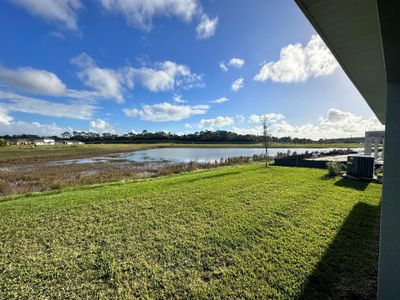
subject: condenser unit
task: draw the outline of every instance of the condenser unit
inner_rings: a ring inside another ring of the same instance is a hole
[[[362,178],[371,179],[374,177],[374,157],[363,155],[350,155],[348,156],[347,165],[347,175],[354,177]]]

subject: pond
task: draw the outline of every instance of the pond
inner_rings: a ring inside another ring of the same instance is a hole
[[[102,161],[124,160],[144,163],[165,162],[170,162],[175,163],[195,161],[198,162],[213,162],[217,160],[235,157],[244,156],[250,157],[254,155],[261,155],[265,153],[265,149],[261,148],[162,148],[158,149],[150,149],[120,154],[117,156],[109,157],[87,158],[78,160],[64,161],[64,163],[90,163]],[[274,157],[278,153],[297,152],[298,154],[302,154],[306,152],[328,152],[333,150],[336,148],[272,148],[268,150],[268,155]],[[362,149],[353,149],[357,151]]]

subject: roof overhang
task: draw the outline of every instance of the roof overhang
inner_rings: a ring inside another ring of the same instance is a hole
[[[386,113],[386,74],[379,19],[378,14],[377,0],[295,0],[297,4],[329,48],[343,69],[380,121],[384,124]]]

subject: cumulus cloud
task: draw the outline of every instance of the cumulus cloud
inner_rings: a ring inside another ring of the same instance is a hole
[[[190,101],[182,99],[182,96],[180,95],[175,95],[173,98],[174,102],[179,103],[187,103]]]
[[[119,103],[125,102],[124,94],[129,90],[133,89],[135,84],[140,85],[153,92],[161,92],[170,91],[178,89],[188,89],[196,87],[205,87],[202,76],[191,72],[189,67],[185,65],[181,65],[171,61],[166,61],[153,64],[151,67],[146,66],[141,68],[127,67],[116,69],[101,68],[97,66],[95,61],[86,53],[82,53],[78,57],[71,59],[72,63],[82,69],[78,74],[83,83],[96,91],[98,97],[115,100]]]
[[[41,136],[60,136],[63,132],[68,131],[72,131],[72,128],[63,128],[58,126],[54,123],[48,124],[43,124],[39,122],[12,121],[7,123],[3,123],[2,124],[0,120],[1,127],[0,125],[0,135],[12,135],[29,134]],[[1,120],[1,115],[0,118]]]
[[[243,67],[245,63],[246,62],[242,59],[240,58],[232,58],[231,60],[230,58],[229,64],[228,62],[229,66],[235,67],[233,68],[238,68],[238,69]]]
[[[133,83],[130,71],[126,68],[116,70],[98,67],[93,59],[85,53],[83,53],[72,59],[71,62],[82,69],[78,74],[79,77],[85,85],[94,89],[100,97],[114,100],[120,103],[124,102],[124,90],[127,88],[133,88]]]
[[[135,78],[145,87],[151,91],[155,92],[172,90],[176,88],[181,88],[186,89],[196,87],[204,87],[205,85],[202,79],[202,76],[191,72],[190,68],[185,65],[180,65],[171,61],[165,61],[160,63],[156,63],[153,68],[145,67],[138,69],[131,68],[130,70]]]
[[[9,115],[8,116],[8,111],[4,108],[0,106],[0,124],[7,125],[14,119]]]
[[[198,127],[201,128],[210,128],[210,129],[222,127],[230,126],[234,124],[234,119],[229,117],[227,117],[219,116],[219,117],[212,119],[202,119],[199,123]]]
[[[302,138],[308,138],[316,140],[323,138],[353,137],[356,136],[360,137],[364,136],[366,130],[383,130],[384,126],[379,121],[376,117],[367,118],[363,118],[350,112],[345,112],[334,108],[328,110],[326,115],[319,118],[316,122],[298,125],[293,125],[288,122],[282,114],[271,113],[264,115],[271,120],[270,126],[271,134],[278,137],[288,136]],[[262,127],[260,123],[263,115],[251,115],[249,118],[249,123],[256,124],[256,126],[240,128],[238,127],[233,127],[232,131],[243,134],[262,134]]]
[[[280,58],[278,61],[265,63],[262,67],[259,72],[253,79],[257,81],[265,81],[270,80],[274,82],[300,82],[305,81],[311,77],[317,77],[331,74],[338,67],[338,63],[330,51],[318,35],[313,35],[308,43],[304,46],[299,43],[295,44],[291,44],[281,49]]]
[[[95,105],[76,102],[65,104],[67,103],[57,103],[35,98],[27,97],[12,93],[0,91],[0,107],[8,111],[36,114],[54,117],[58,117],[74,119],[89,119],[94,113],[97,108]]]
[[[77,23],[78,11],[82,9],[83,6],[80,0],[16,0],[7,0],[10,2],[26,10],[31,14],[42,18],[48,21],[53,21],[63,25],[67,28],[74,30],[77,29]]]
[[[185,65],[181,65],[171,61],[167,61],[156,63],[149,67],[145,66],[140,68],[126,67],[115,69],[99,68],[94,60],[84,52],[73,59],[70,61],[82,70],[77,74],[84,84],[94,89],[96,93],[95,96],[114,100],[120,103],[125,101],[125,93],[134,88],[135,84],[140,85],[153,92],[161,92],[170,91],[178,89],[188,89],[196,87],[205,87],[202,76],[192,72],[189,67]],[[175,98],[179,101],[181,99]]]
[[[179,121],[183,119],[186,119],[195,115],[200,115],[205,114],[208,110],[210,106],[204,105],[196,105],[192,106],[188,105],[176,105],[166,102],[152,105],[143,105],[142,109],[133,108],[131,109],[124,109],[123,111],[127,116],[132,117],[137,117],[145,120],[157,122],[175,121]]]
[[[210,103],[217,104],[221,104],[226,102],[229,101],[229,98],[225,97],[220,97],[222,98],[219,98],[215,100],[210,101]]]
[[[237,92],[241,89],[243,88],[244,84],[244,80],[242,77],[238,79],[233,82],[231,87],[232,91]]]
[[[382,130],[384,127],[376,117],[372,117],[367,119],[364,119],[360,116],[355,115],[350,112],[345,112],[334,108],[330,108],[325,117],[320,117],[319,122],[319,126],[324,129],[333,131],[338,130],[342,131],[344,134],[348,133],[353,136],[355,132],[361,135],[364,135],[364,132],[370,130]]]
[[[236,119],[237,119],[239,123],[243,123],[244,122],[246,118],[242,115],[236,115]]]
[[[0,85],[5,85],[15,89],[21,90],[27,92],[39,94],[51,95],[55,96],[64,94],[66,91],[66,87],[64,83],[53,73],[44,70],[40,70],[27,67],[15,69],[11,69],[0,67]]]
[[[278,122],[284,120],[285,118],[282,114],[270,113],[269,114],[259,115],[253,114],[249,116],[249,123],[261,123],[264,119],[264,118],[269,122]]]
[[[36,69],[29,67],[24,67],[13,69],[2,67],[0,65],[0,87],[2,86],[10,90],[14,90],[19,92],[44,95],[48,96],[73,98],[81,100],[95,100],[102,97],[98,92],[94,91],[80,90],[68,89],[66,86],[56,74],[45,70]]]
[[[228,69],[225,64],[224,62],[220,62],[219,65],[220,69],[225,72],[229,71],[228,70]]]
[[[97,133],[115,133],[116,131],[112,125],[108,122],[104,120],[100,119],[94,119],[96,120],[92,120],[89,122],[90,130]]]
[[[215,34],[217,25],[218,23],[218,17],[217,17],[210,19],[206,14],[202,14],[201,17],[200,22],[196,28],[197,36],[200,39],[206,39],[211,37]]]
[[[177,17],[185,21],[191,21],[193,17],[197,14],[200,8],[197,0],[137,0],[133,1],[129,0],[100,0],[101,6],[107,11],[123,15],[129,24],[137,26],[145,30],[150,30],[152,27],[152,21],[155,16],[165,16],[169,17],[172,16]]]

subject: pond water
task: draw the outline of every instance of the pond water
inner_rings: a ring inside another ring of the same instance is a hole
[[[198,162],[213,162],[217,160],[242,156],[247,156],[260,155],[265,153],[264,148],[162,148],[158,149],[151,149],[119,154],[118,156],[108,157],[87,158],[78,160],[64,161],[64,163],[90,163],[102,161],[106,161],[125,160],[145,163],[164,162],[170,162],[175,163],[195,161]],[[328,152],[333,150],[336,148],[272,148],[268,150],[269,156],[276,156],[277,153],[297,152],[298,154],[302,154],[306,152]],[[353,149],[357,151],[362,149]]]

